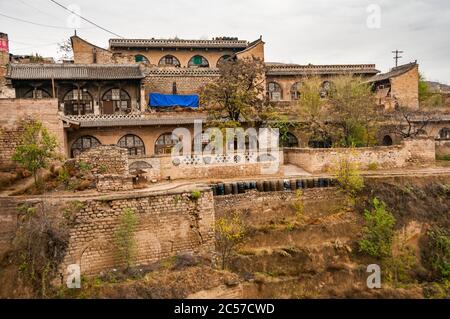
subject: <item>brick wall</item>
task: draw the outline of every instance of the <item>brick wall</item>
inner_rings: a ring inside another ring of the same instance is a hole
[[[417,64],[416,67],[402,75],[395,77],[390,79],[391,85],[391,97],[395,97],[397,99],[400,106],[405,106],[414,109],[419,109],[418,93],[419,73]]]
[[[173,83],[176,83],[177,90],[177,94],[197,94],[201,91],[199,90],[208,83],[213,81],[217,77],[211,76],[148,76],[143,80],[143,84],[148,105],[148,94],[154,92],[168,94],[172,94],[173,90]]]
[[[20,143],[21,133],[23,129],[17,125],[21,120],[32,119],[41,121],[49,131],[51,133],[56,136],[61,152],[64,152],[66,143],[63,125],[58,116],[58,105],[56,99],[0,99],[0,166],[11,165],[11,157],[16,147]]]
[[[433,139],[429,138],[420,138],[412,140],[405,140],[401,145],[355,148],[334,148],[324,149],[302,148],[285,148],[285,155],[287,163],[293,164],[303,168],[310,172],[322,172],[334,166],[343,158],[348,158],[350,161],[359,163],[361,169],[367,169],[370,164],[375,163],[377,167],[385,169],[390,168],[404,167],[410,165],[428,165],[433,163],[435,159],[435,143]]]
[[[73,215],[74,221],[71,226],[69,244],[65,258],[60,268],[63,275],[68,264],[80,263],[82,275],[94,275],[102,271],[117,267],[116,251],[113,239],[122,213],[124,208],[133,208],[137,215],[138,221],[134,235],[136,246],[136,265],[142,265],[149,264],[157,260],[185,252],[211,255],[214,251],[214,206],[212,193],[209,188],[198,188],[202,195],[197,201],[190,198],[191,191],[187,189],[183,191],[147,192],[134,193],[84,198],[80,204],[81,209]],[[25,202],[29,205],[35,205],[43,201],[41,197],[26,199],[22,198],[0,197],[0,258],[12,248],[12,242],[17,228],[18,218],[18,207]],[[63,209],[75,199],[68,197],[54,197],[46,200],[50,216],[63,214]]]
[[[84,208],[79,211],[75,217],[75,225],[70,232],[69,248],[61,269],[65,269],[68,264],[80,263],[82,275],[95,275],[102,271],[114,268],[116,264],[116,251],[114,243],[114,234],[119,224],[119,220],[124,208],[131,208],[137,213],[138,223],[134,236],[136,243],[136,265],[144,265],[183,252],[211,254],[214,250],[214,209],[212,193],[209,189],[202,189],[202,197],[196,201],[190,198],[190,192],[171,192],[156,194],[139,194],[88,200],[83,202]]]

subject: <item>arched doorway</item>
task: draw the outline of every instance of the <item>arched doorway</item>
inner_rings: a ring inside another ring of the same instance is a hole
[[[63,99],[64,107],[64,113],[67,115],[82,115],[89,114],[94,112],[93,107],[93,100],[92,95],[87,91],[89,90],[85,89],[73,89],[66,93]]]
[[[280,138],[280,146],[289,148],[292,147],[297,147],[300,145],[296,136],[289,132],[286,135]]]
[[[383,145],[385,146],[389,146],[393,145],[393,141],[390,135],[385,135],[383,138]]]
[[[446,140],[450,139],[450,129],[449,129],[445,127],[443,128],[439,131],[438,138],[441,140]]]
[[[102,98],[103,114],[125,113],[131,113],[131,99],[129,94],[125,90],[117,88],[113,88],[105,92]]]
[[[278,101],[282,100],[283,96],[282,88],[281,87],[278,83],[274,82],[269,82],[267,85],[267,95],[270,101]]]

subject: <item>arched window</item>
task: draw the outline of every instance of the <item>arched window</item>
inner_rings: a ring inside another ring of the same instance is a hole
[[[145,155],[145,147],[143,142],[141,138],[137,136],[132,134],[128,134],[119,139],[118,143],[116,144],[120,147],[125,148],[128,150],[128,154],[131,155]]]
[[[176,67],[180,67],[181,65],[179,61],[175,56],[171,55],[164,55],[160,60],[158,64],[160,66],[167,66]]]
[[[51,97],[49,93],[45,90],[41,89],[31,89],[25,93],[23,97],[23,98],[36,99],[40,99],[49,98]]]
[[[282,98],[282,91],[281,87],[278,83],[274,82],[269,82],[267,85],[267,94],[270,101],[280,101]]]
[[[129,95],[126,91],[122,89],[115,88],[109,90],[104,94],[102,99],[103,103],[102,102],[103,110],[103,114],[112,114],[117,112],[120,113],[127,113],[131,112],[131,100]]]
[[[383,137],[383,145],[385,146],[389,146],[393,145],[393,141],[390,135],[387,135]]]
[[[321,89],[320,94],[322,98],[324,98],[328,96],[332,90],[333,90],[334,86],[333,82],[329,81],[324,81],[321,85]]]
[[[299,143],[297,137],[291,133],[288,132],[283,138],[280,138],[280,146],[285,147],[298,147],[299,145]]]
[[[232,57],[229,55],[222,55],[224,56],[220,57],[218,61],[216,66],[218,67],[223,63],[229,60]]]
[[[139,55],[135,55],[135,62],[138,63],[150,64],[150,62],[147,57],[146,57],[143,55],[137,54]]]
[[[188,67],[209,67],[209,63],[207,59],[204,57],[200,55],[196,55],[191,58],[188,63]]]
[[[97,146],[101,145],[100,141],[96,138],[95,137],[86,135],[87,136],[82,136],[80,137],[72,144],[71,149],[71,156],[74,157],[81,153],[82,152],[91,148],[97,147]]]
[[[309,140],[308,145],[311,148],[331,148],[332,146],[332,142],[330,138],[313,137]]]
[[[64,105],[64,111],[66,115],[82,115],[92,113],[94,112],[93,107],[93,99],[91,94],[85,89],[74,89],[66,93],[63,99]]]
[[[298,81],[291,86],[290,92],[291,96],[291,100],[298,100],[300,97],[300,84]]]
[[[160,135],[156,141],[155,144],[155,154],[170,154],[172,147],[178,143],[178,138],[177,136],[172,134],[173,133],[165,133],[161,135]]]
[[[442,128],[439,132],[439,139],[445,140],[450,139],[450,129],[446,128]]]

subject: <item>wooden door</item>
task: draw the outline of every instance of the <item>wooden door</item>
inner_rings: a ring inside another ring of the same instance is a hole
[[[113,101],[103,101],[103,114],[113,114],[114,112]]]

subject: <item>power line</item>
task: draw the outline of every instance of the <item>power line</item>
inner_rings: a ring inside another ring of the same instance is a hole
[[[38,23],[22,19],[14,17],[0,13],[0,17],[1,16],[14,20],[18,21],[35,25],[43,27],[59,29],[68,29],[73,30],[73,28],[66,27],[60,26],[50,25]]]
[[[61,21],[63,20],[62,18],[55,15],[53,15],[47,12],[40,9],[39,8],[32,5],[31,5],[23,0],[18,0],[24,5],[49,17],[55,18]]]
[[[85,21],[111,34],[120,38],[124,38],[124,37],[117,34],[103,27],[102,27],[95,23],[80,15],[61,4],[56,1],[52,0],[50,0],[50,1],[64,9],[69,12],[79,17]]]

